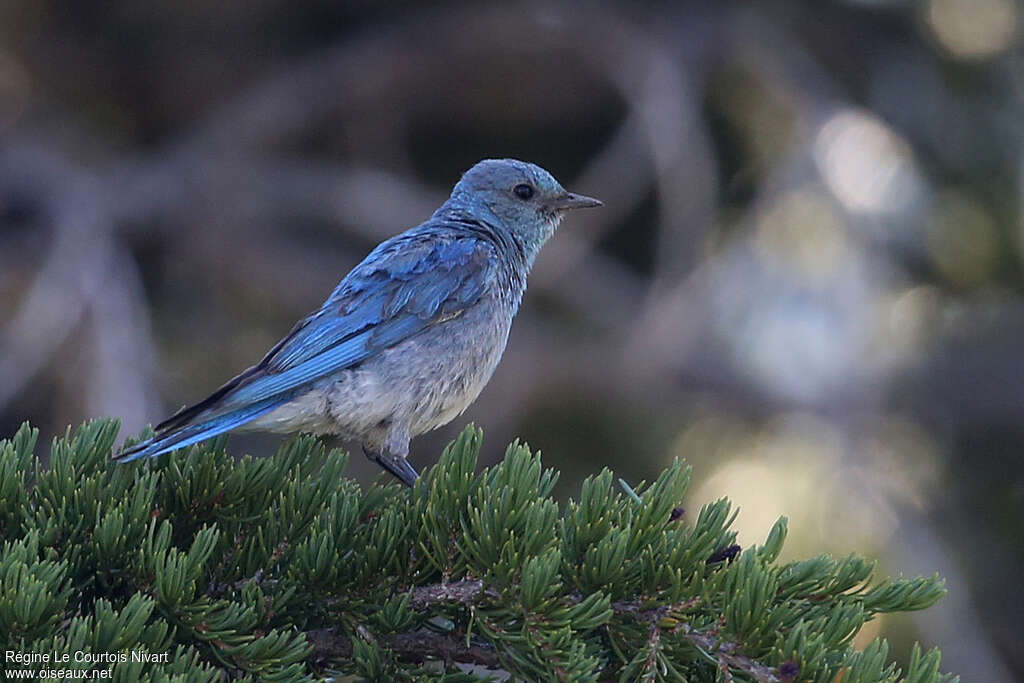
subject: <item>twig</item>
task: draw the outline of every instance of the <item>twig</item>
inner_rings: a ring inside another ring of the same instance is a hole
[[[480,641],[472,640],[467,644],[465,637],[452,634],[444,634],[424,629],[418,629],[412,632],[374,637],[377,643],[393,652],[398,658],[412,662],[424,662],[434,660],[474,664],[493,669],[500,665],[499,659],[492,647]],[[307,639],[313,646],[312,658],[316,661],[325,661],[350,658],[352,654],[352,638],[334,629],[319,629],[307,632]]]
[[[453,582],[420,586],[413,589],[409,605],[414,609],[420,609],[444,603],[459,603],[465,605],[470,605],[484,595],[497,595],[486,588],[482,580],[462,580]]]

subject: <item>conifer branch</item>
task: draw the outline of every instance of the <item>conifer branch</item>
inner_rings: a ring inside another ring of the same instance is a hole
[[[690,470],[677,461],[651,484],[619,489],[609,471],[590,477],[570,503],[561,506],[550,497],[556,478],[525,445],[513,443],[498,466],[476,473],[481,433],[466,429],[410,492],[391,486],[363,488],[343,476],[346,457],[308,436],[288,441],[270,458],[232,460],[222,438],[145,464],[117,465],[108,460],[117,432],[116,422],[100,420],[55,441],[46,467],[34,454],[35,432],[26,426],[0,445],[0,637],[27,652],[66,653],[140,651],[170,654],[170,659],[110,664],[119,680],[162,679],[188,674],[195,680],[237,678],[307,681],[333,671],[376,681],[438,678],[463,663],[504,671],[522,680],[752,680],[758,683],[786,683],[795,679],[834,680],[840,673],[844,683],[952,683],[953,677],[939,673],[940,653],[915,650],[902,679],[881,639],[858,651],[849,644],[859,629],[878,613],[927,608],[945,593],[938,577],[875,580],[873,562],[855,556],[776,563],[786,535],[786,520],[778,521],[763,545],[740,549],[730,528],[735,513],[725,499],[704,506],[693,520],[674,515],[685,495]]]

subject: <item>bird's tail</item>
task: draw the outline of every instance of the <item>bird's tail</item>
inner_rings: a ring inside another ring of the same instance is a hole
[[[286,397],[277,396],[243,407],[226,414],[220,415],[203,420],[201,412],[190,421],[174,420],[174,426],[167,429],[158,429],[156,436],[129,447],[112,458],[118,462],[126,462],[145,457],[154,457],[213,437],[241,426],[273,410],[288,401]]]

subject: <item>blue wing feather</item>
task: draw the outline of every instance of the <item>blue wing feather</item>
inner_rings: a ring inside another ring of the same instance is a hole
[[[414,316],[402,316],[372,327],[280,373],[261,377],[235,391],[224,403],[222,409],[227,410],[291,390],[342,369],[354,366],[380,351],[401,341],[427,326],[427,322]]]
[[[481,295],[497,257],[490,244],[475,238],[461,238],[446,242],[428,241],[433,235],[408,233],[382,244],[346,277],[320,310],[306,319],[276,348],[263,360],[269,372],[283,372],[296,367],[338,345],[358,338],[363,331],[407,317],[419,318],[423,324],[418,328],[410,322],[393,329],[408,336],[436,322],[443,304],[450,299],[455,308],[469,306]],[[366,358],[342,354],[338,357],[344,364],[335,369],[343,369]],[[388,337],[394,344],[404,338],[393,333],[377,336]],[[408,244],[417,236],[426,244]],[[441,314],[451,315],[453,306],[448,305]]]

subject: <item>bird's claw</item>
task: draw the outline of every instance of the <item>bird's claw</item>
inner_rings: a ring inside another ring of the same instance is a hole
[[[414,469],[405,457],[397,456],[391,456],[376,454],[370,456],[383,468],[407,486],[411,488],[419,477],[419,473]]]

